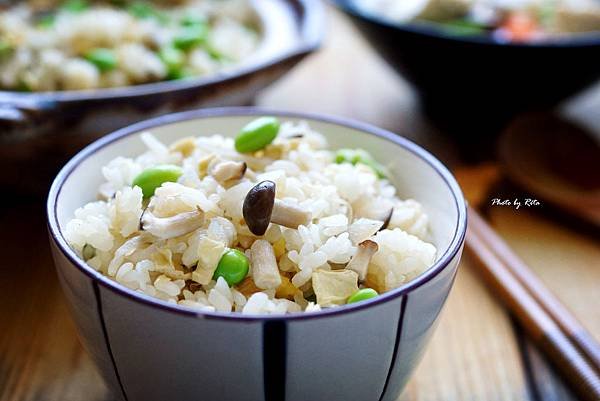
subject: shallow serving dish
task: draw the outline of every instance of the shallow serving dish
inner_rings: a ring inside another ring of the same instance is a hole
[[[332,0],[336,5],[347,14],[374,47],[390,64],[416,87],[420,94],[427,112],[439,124],[452,130],[452,134],[479,137],[497,133],[504,123],[517,113],[528,110],[551,107],[597,81],[600,76],[600,58],[594,57],[600,50],[600,34],[571,35],[546,41],[523,43],[499,43],[487,35],[462,36],[450,33],[431,24],[399,23],[391,22],[380,16],[372,15],[357,7],[354,0]]]
[[[258,91],[282,76],[306,56],[319,47],[323,36],[323,10],[319,0],[250,0],[255,10],[262,39],[256,52],[238,66],[212,75],[182,80],[168,81],[117,88],[111,88],[83,91],[36,92],[31,93],[0,91],[0,158],[3,167],[21,171],[20,177],[4,177],[0,179],[0,184],[16,188],[21,192],[45,192],[48,184],[60,165],[82,147],[98,137],[119,128],[150,117],[171,112],[201,107],[243,105],[251,102]]]
[[[435,326],[456,274],[466,231],[465,203],[460,189],[450,172],[432,155],[404,138],[366,124],[329,117],[250,108],[222,108],[187,112],[165,116],[124,128],[97,141],[77,154],[59,173],[50,191],[47,208],[51,244],[60,280],[84,344],[117,398],[130,401],[203,398],[210,400],[395,400],[418,362]],[[420,200],[430,217],[431,240],[439,250],[435,264],[411,282],[368,301],[318,312],[268,316],[196,311],[149,297],[125,288],[87,266],[68,246],[62,231],[76,208],[94,198],[101,179],[100,168],[116,156],[132,156],[144,150],[138,134],[147,129],[166,143],[194,133],[232,135],[239,127],[261,115],[275,115],[282,119],[307,120],[312,127],[326,136],[332,149],[343,147],[362,147],[388,166],[400,196]]]

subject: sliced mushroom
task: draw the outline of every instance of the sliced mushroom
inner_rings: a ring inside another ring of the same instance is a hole
[[[355,271],[359,276],[359,280],[362,281],[366,278],[368,267],[372,257],[378,250],[378,244],[371,240],[366,240],[358,244],[357,252],[350,261],[346,267],[347,269]]]
[[[281,285],[282,281],[280,276],[278,267],[273,248],[269,242],[265,240],[257,240],[252,244],[251,249],[252,277],[257,287],[263,289],[263,290],[276,289]]]
[[[204,212],[198,208],[197,210],[178,214],[174,216],[163,218],[154,216],[148,207],[144,212],[141,219],[142,229],[161,239],[167,239],[177,237],[191,232],[201,227],[204,222]]]
[[[270,222],[294,229],[301,225],[308,225],[312,219],[312,214],[308,211],[300,207],[275,198],[276,186],[274,182],[266,180],[259,183],[249,191],[244,201],[243,208],[243,215],[247,225],[251,232],[256,235],[263,235],[266,231]]]
[[[308,225],[312,219],[312,215],[311,212],[304,209],[299,206],[288,203],[278,199],[275,199],[275,201],[271,218],[271,222],[290,228],[297,229],[301,225]]]
[[[247,169],[247,164],[242,161],[222,161],[215,164],[209,168],[209,174],[215,178],[218,182],[222,183],[228,180],[237,179],[241,179],[244,175]]]

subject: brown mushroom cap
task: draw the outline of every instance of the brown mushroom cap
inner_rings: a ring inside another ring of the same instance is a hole
[[[262,181],[252,188],[248,193],[243,204],[243,215],[246,223],[251,232],[256,235],[263,235],[266,231],[269,225],[275,200],[276,186],[274,182],[270,181]]]

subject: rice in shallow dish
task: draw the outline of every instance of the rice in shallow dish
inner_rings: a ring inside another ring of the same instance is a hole
[[[428,242],[428,218],[418,201],[400,199],[389,180],[389,172],[370,155],[362,149],[329,150],[326,138],[303,122],[287,121],[283,123],[272,117],[262,117],[245,126],[235,139],[218,135],[183,138],[167,147],[148,132],[139,135],[149,150],[134,158],[118,157],[101,169],[105,180],[99,189],[99,200],[79,208],[63,230],[68,243],[91,267],[128,288],[169,302],[200,310],[254,314],[280,314],[292,312],[310,312],[364,300],[398,287],[416,277],[434,263],[437,249]]]
[[[0,5],[0,88],[9,90],[38,91],[80,90],[124,86],[213,74],[240,64],[256,50],[260,41],[255,14],[248,0],[87,1],[83,0],[51,1],[28,0],[3,10]]]

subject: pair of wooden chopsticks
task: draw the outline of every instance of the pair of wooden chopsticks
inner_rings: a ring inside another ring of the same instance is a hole
[[[573,316],[474,209],[470,207],[468,213],[469,220],[467,232],[466,248],[478,261],[482,275],[488,284],[513,314],[533,341],[547,356],[570,384],[575,392],[584,400],[600,401],[600,346]]]

